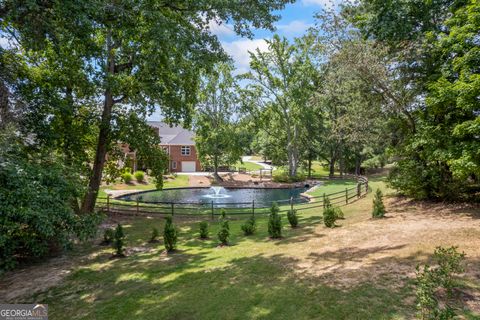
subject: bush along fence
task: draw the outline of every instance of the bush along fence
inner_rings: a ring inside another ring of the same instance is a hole
[[[338,192],[315,196],[303,195],[300,197],[260,203],[254,201],[246,202],[230,202],[215,203],[214,201],[208,202],[142,202],[137,199],[136,201],[118,200],[108,196],[105,198],[98,198],[97,203],[97,209],[105,213],[141,215],[166,215],[188,217],[209,216],[213,219],[220,214],[223,209],[228,216],[237,215],[257,215],[268,214],[273,202],[276,202],[280,207],[279,213],[286,213],[290,210],[301,211],[316,208],[324,208],[327,198],[332,205],[339,206],[347,205],[354,202],[369,193],[368,178],[361,176],[344,176],[336,179],[357,179],[357,185]]]

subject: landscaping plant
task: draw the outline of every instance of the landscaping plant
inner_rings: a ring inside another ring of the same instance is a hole
[[[338,212],[337,208],[336,208],[332,206],[328,197],[324,197],[324,201],[323,220],[326,227],[333,228],[337,219]]]
[[[208,229],[208,223],[205,221],[201,221],[199,225],[200,233],[200,238],[203,239],[207,239],[208,237],[209,232]]]
[[[114,232],[113,242],[113,246],[115,250],[115,255],[118,256],[124,256],[124,255],[125,235],[123,231],[123,228],[121,224],[118,224]]]
[[[108,245],[112,244],[113,239],[115,234],[114,229],[110,228],[108,228],[104,230],[103,239],[102,244]]]
[[[152,243],[158,242],[159,232],[157,228],[153,226],[151,236],[149,242]]]
[[[167,251],[168,252],[175,250],[177,241],[177,231],[174,225],[171,217],[166,217],[166,223],[164,228],[164,232],[163,236],[164,240],[164,244]]]
[[[456,285],[454,275],[464,272],[462,262],[465,257],[465,253],[459,253],[456,247],[445,248],[441,247],[437,247],[434,253],[434,258],[436,262],[437,266],[433,267],[426,265],[421,268],[417,265],[416,280],[416,291],[418,315],[420,319],[424,320],[443,319],[452,319],[456,316],[454,310],[450,304],[449,300],[453,295],[453,290]],[[440,302],[440,298],[437,293],[443,289],[447,294],[445,301]]]
[[[282,234],[282,224],[281,217],[279,214],[279,208],[276,202],[273,202],[270,210],[271,212],[269,216],[268,227],[268,232],[271,238],[281,238]]]
[[[297,211],[292,209],[287,212],[287,217],[290,224],[292,228],[296,228],[298,225],[298,217],[296,212]]]
[[[134,174],[134,176],[137,182],[141,183],[144,182],[145,178],[145,173],[142,171],[136,171]]]
[[[245,235],[253,235],[256,230],[256,221],[254,216],[252,215],[241,227],[241,228]]]
[[[132,182],[133,178],[133,175],[129,172],[124,172],[121,177],[124,183],[128,184]]]
[[[230,234],[229,225],[228,220],[224,220],[221,222],[221,226],[219,231],[218,232],[218,238],[222,245],[227,245]]]
[[[379,218],[384,217],[386,210],[385,212],[385,207],[383,203],[383,195],[380,189],[377,188],[376,192],[374,196],[373,202],[373,206],[372,217],[375,218]]]

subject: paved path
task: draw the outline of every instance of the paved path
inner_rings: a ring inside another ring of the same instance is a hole
[[[245,162],[250,162],[255,163],[260,165],[265,169],[274,169],[274,167],[262,161],[254,160],[253,161],[251,156],[242,156],[242,161]]]

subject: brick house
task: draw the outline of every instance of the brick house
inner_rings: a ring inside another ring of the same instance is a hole
[[[194,140],[195,136],[194,132],[191,131],[178,126],[174,126],[170,127],[168,124],[158,121],[149,121],[148,124],[155,129],[155,131],[159,134],[161,141],[161,145],[170,157],[169,168],[170,172],[192,172],[201,171],[200,161],[198,159]]]

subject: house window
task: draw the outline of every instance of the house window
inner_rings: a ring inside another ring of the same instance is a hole
[[[190,146],[182,146],[181,149],[181,155],[186,156],[190,155]]]
[[[172,161],[171,164],[172,169],[176,169],[177,168],[177,164],[176,161]]]

